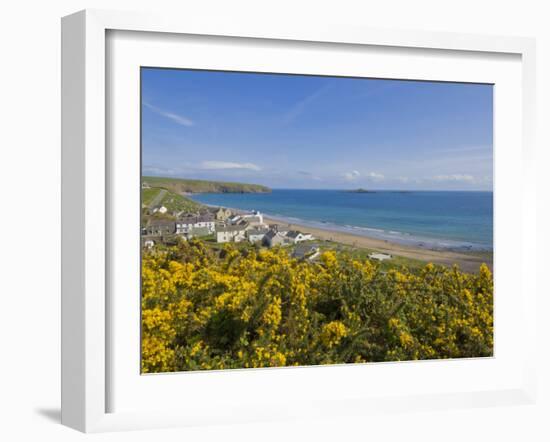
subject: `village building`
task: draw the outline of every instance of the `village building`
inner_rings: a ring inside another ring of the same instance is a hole
[[[212,231],[207,227],[191,227],[188,231],[185,236],[187,239],[198,238],[208,236],[212,234]]]
[[[297,259],[302,259],[313,260],[317,258],[320,254],[320,250],[317,244],[304,243],[302,244],[298,244],[293,251],[292,256]]]
[[[142,234],[149,236],[158,236],[171,235],[175,234],[176,230],[176,225],[174,221],[167,220],[161,219],[151,219],[145,228],[142,229]]]
[[[296,244],[300,242],[313,239],[312,235],[308,233],[304,233],[297,231],[290,231],[288,232],[287,232],[286,236],[291,243]]]
[[[146,182],[142,182],[142,189],[149,189],[151,188],[149,184]]]
[[[142,247],[143,248],[151,249],[155,244],[154,240],[150,238],[145,238],[145,237],[141,239]]]
[[[392,255],[388,254],[378,253],[372,253],[367,256],[371,259],[372,259],[380,261],[388,260],[392,258]]]
[[[264,237],[264,244],[265,244],[269,247],[273,247],[279,245],[284,245],[288,244],[288,240],[284,234],[275,230],[269,230]]]
[[[246,226],[244,227],[249,228],[251,227],[247,220],[243,219],[240,219],[239,221],[234,224],[240,226]]]
[[[263,216],[260,212],[256,211],[252,212],[254,213],[249,214],[241,215],[241,218],[245,220],[252,226],[263,226],[264,224],[263,220]]]
[[[159,205],[150,208],[149,213],[152,214],[160,213],[161,214],[166,214],[168,210],[165,206]]]
[[[265,228],[252,228],[246,231],[246,232],[249,242],[254,243],[263,241],[265,236],[269,231],[269,229]]]
[[[215,211],[215,217],[217,221],[225,221],[229,218],[230,218],[232,214],[231,210],[224,208],[219,208],[219,209]]]
[[[288,234],[289,229],[285,226],[277,224],[273,224],[269,225],[270,230],[272,230],[279,233],[284,236]]]
[[[245,224],[246,225],[216,225],[216,240],[218,243],[235,242],[240,242],[246,239],[246,228],[249,226]]]
[[[176,221],[176,233],[180,235],[185,235],[189,233],[190,229],[199,228],[208,228],[209,234],[215,232],[215,217],[210,214],[202,214],[204,215],[190,216],[181,218]]]

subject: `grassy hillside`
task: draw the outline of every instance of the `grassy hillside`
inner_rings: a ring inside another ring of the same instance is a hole
[[[171,192],[171,191],[159,188],[152,188],[148,189],[142,189],[141,197],[142,201],[142,206],[143,208],[154,206],[161,205],[167,208],[169,213],[176,211],[179,212],[184,210],[188,212],[195,212],[202,208],[200,204],[189,199],[177,193]]]
[[[142,177],[142,182],[146,182],[152,187],[159,188],[163,188],[176,193],[263,193],[272,191],[267,187],[262,185],[230,182],[223,182],[185,179],[160,177],[148,177]]]

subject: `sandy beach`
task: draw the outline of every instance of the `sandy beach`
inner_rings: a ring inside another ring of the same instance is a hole
[[[360,248],[364,248],[371,249],[396,256],[420,260],[448,266],[456,264],[464,271],[469,272],[477,272],[481,263],[486,263],[492,271],[493,265],[492,258],[489,262],[486,256],[482,256],[478,253],[474,253],[437,250],[394,243],[381,239],[371,238],[361,235],[355,235],[350,233],[318,228],[292,223],[281,222],[264,216],[264,222],[268,224],[274,224],[285,225],[291,230],[297,230],[303,232],[308,232],[318,239],[332,241]]]

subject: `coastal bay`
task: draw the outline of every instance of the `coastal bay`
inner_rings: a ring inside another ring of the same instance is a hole
[[[437,192],[411,191],[407,192],[379,191],[372,193],[362,193],[333,190],[308,190],[274,189],[269,194],[199,194],[191,196],[194,201],[211,206],[229,207],[237,211],[259,210],[268,224],[284,225],[287,229],[310,233],[320,240],[343,244],[351,248],[364,249],[386,253],[408,259],[450,266],[456,264],[464,271],[477,272],[481,263],[486,263],[491,269],[493,264],[492,243],[492,192]]]
[[[329,241],[359,248],[369,249],[397,256],[424,261],[447,266],[458,265],[461,270],[468,272],[477,272],[481,264],[484,263],[492,270],[493,266],[492,252],[459,252],[448,250],[438,250],[410,245],[406,245],[370,237],[363,235],[358,235],[327,228],[312,227],[309,225],[281,222],[281,220],[271,218],[264,216],[264,221],[269,224],[280,224],[286,226],[288,229],[311,233],[316,238],[320,240]]]

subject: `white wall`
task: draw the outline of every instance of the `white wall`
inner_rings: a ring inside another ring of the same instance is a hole
[[[437,0],[351,1],[314,1],[280,0],[268,2],[236,0],[225,1],[66,0],[49,1],[11,0],[0,6],[0,38],[2,65],[0,70],[1,160],[1,202],[0,231],[4,233],[0,272],[0,343],[0,438],[7,441],[28,440],[83,440],[84,436],[59,425],[60,293],[59,213],[60,162],[60,17],[83,8],[145,9],[170,10],[178,14],[246,15],[252,20],[288,21],[289,17],[305,23],[309,21],[360,24],[376,27],[418,29],[534,36],[538,37],[539,119],[539,144],[547,149],[538,160],[540,185],[548,187],[550,104],[550,40],[549,13],[543,9],[544,1],[463,0],[455,2]],[[543,440],[543,433],[548,439],[549,383],[547,374],[540,380],[542,395],[538,406],[384,415],[357,420],[271,424],[219,428],[99,435],[94,440],[143,441],[159,438],[166,440],[300,440],[384,440],[388,438],[405,440]],[[548,354],[549,320],[541,324],[541,368],[550,373]],[[542,277],[543,243],[548,246],[548,235],[541,226],[550,224],[547,205],[541,215],[539,273]],[[540,312],[550,311],[547,297],[541,300]],[[31,238],[38,220],[41,227],[40,235]],[[10,234],[15,219],[18,235]]]

